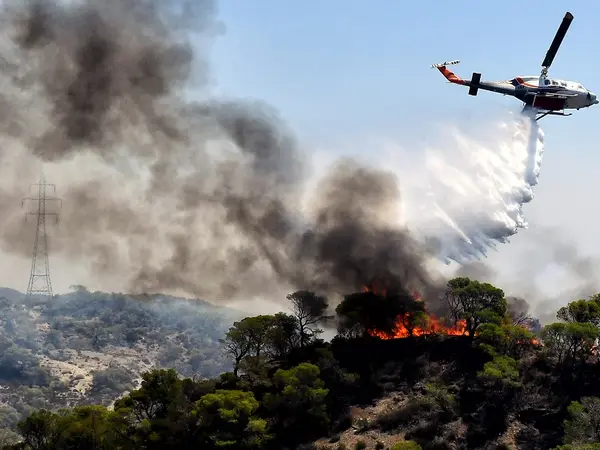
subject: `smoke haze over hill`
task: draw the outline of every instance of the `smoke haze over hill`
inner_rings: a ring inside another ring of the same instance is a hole
[[[463,157],[454,167],[431,151],[423,168],[430,185],[413,191],[398,171],[369,166],[348,158],[337,161],[316,180],[308,163],[311,156],[273,108],[259,101],[211,98],[210,44],[224,31],[215,2],[207,1],[169,3],[147,0],[82,1],[68,4],[39,1],[9,3],[2,13],[3,30],[0,37],[1,133],[0,204],[3,208],[1,250],[23,258],[31,255],[31,224],[24,229],[18,199],[24,195],[24,182],[36,182],[42,167],[49,182],[57,183],[63,201],[62,222],[51,230],[52,256],[88,269],[100,285],[133,292],[174,292],[220,301],[264,297],[281,298],[292,289],[314,289],[329,293],[346,293],[379,277],[393,289],[435,291],[440,282],[427,266],[432,259],[464,259],[481,253],[525,226],[521,206],[531,199],[541,160],[543,134],[522,118],[509,120],[491,147],[456,134],[447,144]],[[403,215],[406,205],[421,203],[428,192],[435,192],[432,202],[425,202],[426,214]],[[206,100],[191,103],[185,94],[188,87],[201,91]],[[419,227],[420,234],[409,232],[407,225]]]
[[[48,176],[63,181],[64,222],[53,230],[53,252],[74,261],[90,261],[97,277],[123,276],[131,291],[179,290],[207,298],[220,299],[259,295],[280,285],[284,289],[310,287],[329,292],[358,288],[376,275],[401,288],[426,288],[430,281],[422,265],[422,253],[410,236],[388,220],[400,193],[394,176],[342,161],[318,185],[323,195],[313,202],[307,216],[298,211],[305,174],[304,157],[292,132],[286,129],[271,108],[258,102],[213,100],[194,104],[186,102],[182,90],[191,79],[192,67],[207,67],[206,57],[199,48],[192,48],[178,27],[177,16],[159,3],[113,0],[100,5],[90,2],[65,5],[39,1],[8,7],[3,20],[10,25],[3,38],[4,80],[12,97],[4,99],[13,111],[36,111],[36,115],[17,115],[11,134],[11,148],[21,147],[23,165],[34,160],[45,163]],[[24,255],[30,253],[30,236],[22,231],[16,212],[4,221],[3,250]],[[194,8],[201,26],[193,31],[210,36],[218,27],[213,3]],[[1,197],[8,206],[22,187],[9,178],[2,185]]]

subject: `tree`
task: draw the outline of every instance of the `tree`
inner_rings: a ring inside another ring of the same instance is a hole
[[[527,329],[521,326],[509,325],[499,325],[492,323],[486,323],[479,326],[478,333],[476,339],[480,346],[494,356],[499,355],[509,356],[518,359],[538,345],[536,337]]]
[[[417,442],[410,440],[406,441],[401,441],[394,444],[391,448],[391,450],[422,450],[422,447]]]
[[[268,349],[270,356],[274,359],[278,360],[283,358],[287,355],[294,349],[300,346],[301,341],[300,336],[298,321],[297,317],[283,313],[277,313],[273,318],[273,325],[270,329],[268,338],[269,344]]]
[[[515,387],[519,385],[519,374],[517,361],[512,358],[505,356],[497,356],[491,361],[485,363],[482,371],[478,372],[477,376],[481,381],[489,383],[493,385],[505,387]]]
[[[320,376],[320,370],[316,365],[305,362],[288,370],[278,369],[273,377],[273,383],[277,392],[266,394],[264,404],[270,411],[274,412],[277,419],[277,427],[280,435],[301,436],[308,439],[312,436],[317,436],[327,428],[329,421],[325,400],[329,392]]]
[[[571,444],[563,445],[556,447],[551,450],[600,450],[600,443],[592,443],[590,444]]]
[[[42,409],[33,413],[23,421],[18,424],[19,431],[23,437],[25,444],[34,450],[40,450],[57,448],[61,438],[61,433],[60,424],[61,416],[44,409]]]
[[[542,337],[544,344],[549,351],[557,356],[560,362],[569,361],[573,363],[580,362],[584,362],[591,354],[596,342],[600,335],[600,330],[590,323],[565,323],[557,322],[544,327],[542,331]]]
[[[133,391],[123,398],[115,402],[115,411],[122,411],[131,414],[135,423],[141,423],[145,421],[151,421],[155,419],[164,419],[168,417],[172,405],[179,403],[182,399],[182,385],[177,372],[173,369],[158,369],[143,374],[141,387]]]
[[[23,437],[25,445],[34,450],[48,450],[56,448],[109,450],[114,448],[118,448],[125,433],[126,421],[124,416],[116,412],[112,412],[101,406],[89,405],[75,407],[71,410],[64,409],[55,413],[44,410],[35,412],[17,426]]]
[[[597,327],[600,326],[600,300],[597,296],[587,300],[583,299],[571,302],[566,306],[559,309],[557,313],[557,318],[565,322],[572,323],[590,323]]]
[[[306,346],[311,339],[323,331],[316,327],[328,320],[332,317],[325,315],[329,305],[326,297],[318,295],[309,291],[297,291],[286,296],[292,304],[293,315],[296,317],[300,338],[300,347]]]
[[[397,319],[407,331],[409,336],[413,336],[416,328],[424,328],[427,326],[428,318],[425,308],[425,304],[421,301],[416,301],[411,297],[409,298],[405,296],[396,295],[390,300],[397,302],[401,311],[401,312],[397,317]]]
[[[197,418],[200,431],[201,440],[199,448],[214,449],[261,449],[269,438],[266,421],[254,415],[260,405],[252,392],[245,392],[238,390],[218,390],[213,393],[206,394],[198,401],[192,414]]]
[[[105,370],[97,371],[93,373],[92,388],[92,392],[97,394],[102,393],[117,393],[121,394],[132,389],[133,387],[132,381],[133,375],[123,367],[110,367]]]
[[[568,408],[568,417],[564,422],[564,428],[565,432],[564,439],[564,444],[585,444],[600,443],[600,398],[594,397],[583,397],[580,402],[572,401]]]
[[[234,322],[233,326],[227,331],[224,339],[218,340],[223,346],[224,352],[233,359],[234,365],[233,373],[237,378],[241,362],[249,356],[259,359],[268,342],[269,332],[274,320],[273,316],[261,315],[260,316],[248,317],[240,321]]]
[[[444,300],[454,321],[457,322],[461,320],[465,320],[467,334],[473,338],[479,326],[484,323],[501,323],[507,312],[507,303],[502,290],[488,283],[483,283],[464,277],[460,277],[452,279],[448,282]]]
[[[338,332],[345,336],[366,336],[373,331],[377,331],[387,334],[392,334],[398,321],[404,321],[408,327],[412,330],[421,323],[424,306],[423,302],[416,302],[413,297],[408,294],[384,294],[369,291],[354,293],[346,296],[336,309],[338,317]]]

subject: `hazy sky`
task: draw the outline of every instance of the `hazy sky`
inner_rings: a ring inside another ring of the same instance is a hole
[[[566,10],[559,2],[530,2],[508,7],[501,3],[483,3],[467,8],[441,1],[401,2],[377,0],[278,1],[264,0],[253,2],[221,0],[220,15],[227,29],[212,49],[212,74],[217,94],[259,98],[278,108],[307,149],[318,150],[318,155],[368,154],[369,159],[377,160],[380,149],[365,145],[373,139],[392,141],[415,152],[422,151],[426,144],[436,140],[435,131],[441,125],[470,121],[474,127],[487,126],[486,120],[501,110],[521,108],[517,100],[485,92],[476,97],[467,96],[467,89],[448,84],[429,64],[460,58],[461,64],[455,67],[457,74],[468,78],[473,71],[482,72],[482,79],[509,79],[517,75],[538,75],[544,55]],[[600,105],[567,118],[547,117],[541,121],[546,144],[540,180],[534,201],[525,207],[530,226],[488,259],[489,264],[508,273],[524,262],[539,244],[531,236],[548,227],[561,229],[562,240],[574,242],[580,254],[596,256],[600,254],[596,233],[597,211],[595,187],[599,162],[596,124],[600,123]],[[599,62],[595,56],[595,44],[600,38],[600,4],[587,1],[570,1],[569,6],[575,18],[551,69],[550,76],[576,80],[600,94]],[[76,268],[67,269],[57,260],[53,265],[53,278],[56,291],[64,291],[70,284],[87,282],[90,278]],[[3,261],[3,267],[24,270],[21,279],[9,278],[7,285],[25,291],[29,261]],[[560,284],[553,275],[546,275],[542,284]]]
[[[221,2],[221,15],[228,29],[214,48],[214,69],[219,91],[226,94],[261,98],[276,106],[307,145],[341,153],[369,152],[369,158],[377,159],[377,149],[361,147],[358,143],[374,138],[385,138],[418,152],[429,142],[434,141],[437,126],[469,120],[476,126],[501,109],[519,110],[521,104],[515,99],[481,91],[477,97],[468,96],[466,89],[446,83],[439,72],[430,68],[429,64],[455,59],[462,60],[455,68],[457,74],[468,78],[473,71],[482,72],[482,79],[509,79],[518,75],[538,75],[543,58],[566,11],[564,4],[549,2],[520,3],[517,9],[496,3],[483,3],[467,10],[452,3],[434,1],[410,2],[339,0],[300,2],[262,1],[253,3],[230,0]],[[533,236],[551,228],[559,228],[561,238],[584,257],[600,255],[600,241],[597,236],[597,201],[594,187],[599,162],[596,124],[600,121],[600,108],[578,111],[571,117],[546,117],[540,122],[545,133],[545,154],[535,199],[524,208],[530,226],[488,258],[488,264],[511,274],[541,245]],[[575,18],[550,71],[550,76],[578,81],[594,92],[600,92],[598,73],[600,62],[593,57],[595,44],[600,38],[600,4],[586,1],[571,1],[569,7]],[[563,278],[555,271],[541,275],[541,286],[565,289]]]

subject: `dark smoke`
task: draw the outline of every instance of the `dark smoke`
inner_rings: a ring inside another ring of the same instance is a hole
[[[216,17],[217,6],[207,0],[166,6],[166,2],[135,0],[86,1],[68,5],[38,1],[11,5],[4,12],[2,80],[13,94],[2,99],[16,114],[12,137],[28,151],[23,157],[45,162],[45,171],[58,185],[64,201],[61,226],[53,229],[52,251],[74,263],[89,263],[100,284],[116,278],[125,281],[130,291],[178,291],[215,300],[274,294],[277,289],[313,289],[328,293],[347,293],[377,279],[390,289],[426,291],[434,286],[424,265],[424,251],[397,223],[396,209],[400,196],[397,180],[390,174],[342,160],[320,181],[307,208],[302,207],[306,185],[311,179],[297,141],[273,109],[259,102],[206,100],[198,103],[186,100],[187,88],[203,89],[203,97],[209,98],[208,44],[223,29]],[[3,249],[29,256],[31,240],[12,211],[4,221]],[[17,179],[3,182],[0,198],[4,206],[19,197],[25,173]],[[189,31],[195,32],[194,46],[190,45]]]
[[[148,133],[153,141],[183,139],[183,130],[177,129],[177,119],[167,114],[161,100],[170,98],[189,79],[193,53],[189,43],[179,41],[157,9],[159,4],[149,1],[113,0],[95,6],[92,0],[66,7],[46,1],[36,0],[30,2],[27,10],[13,11],[14,18],[20,17],[15,41],[23,51],[21,56],[35,62],[34,72],[28,74],[33,87],[40,88],[49,106],[50,126],[42,135],[35,149],[36,156],[48,160],[62,159],[84,147],[93,151],[111,154],[122,144],[132,144],[131,149],[142,155],[157,149],[130,140],[135,137],[145,139]],[[133,128],[139,128],[139,124],[144,126],[143,135],[128,136]],[[206,7],[202,12],[210,17],[215,9],[205,1]],[[200,23],[211,23],[211,19]]]
[[[299,259],[308,264],[313,260],[316,270],[312,282],[326,290],[332,276],[338,285],[334,287],[341,291],[344,286],[360,287],[375,281],[390,291],[400,291],[407,288],[417,289],[425,294],[423,290],[432,287],[428,273],[424,266],[423,250],[410,236],[407,231],[391,224],[401,195],[394,175],[373,169],[365,168],[350,160],[340,161],[317,188],[319,199],[315,206],[315,222],[312,230],[305,233],[299,247]]]

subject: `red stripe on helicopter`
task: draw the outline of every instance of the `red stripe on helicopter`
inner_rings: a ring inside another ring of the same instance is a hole
[[[465,84],[465,80],[462,79],[453,73],[452,71],[448,70],[446,66],[440,66],[442,67],[438,67],[438,69],[444,76],[447,80],[453,83],[460,84]]]
[[[533,85],[529,83],[524,82],[522,78],[518,77],[516,77],[515,80],[516,80],[518,84],[523,85],[529,87],[537,88],[538,87],[537,85]]]

